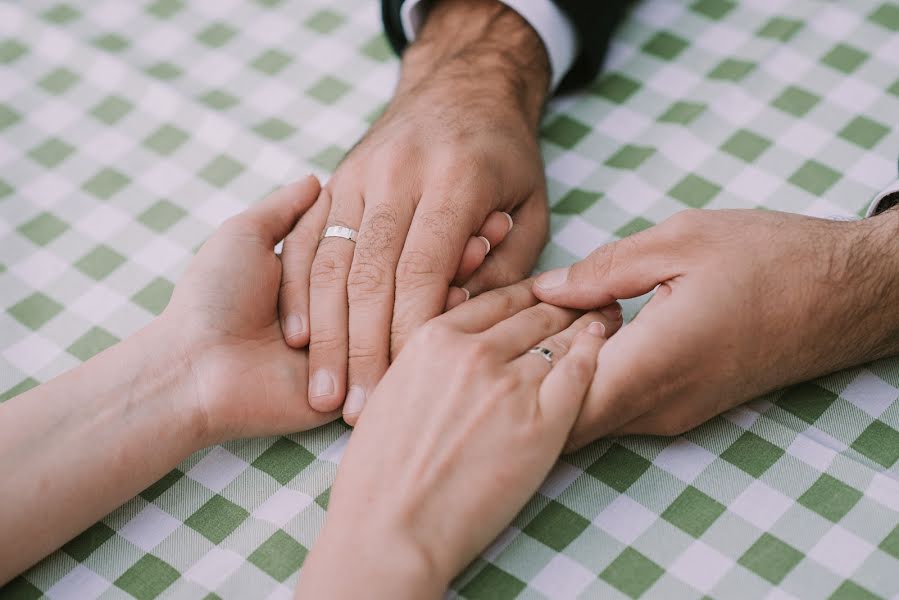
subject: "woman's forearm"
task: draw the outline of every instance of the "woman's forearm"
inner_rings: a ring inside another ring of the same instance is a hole
[[[0,470],[4,479],[0,497],[0,585],[51,552],[152,483],[204,444],[201,415],[191,413],[198,403],[185,400],[195,393],[190,366],[160,320],[128,339],[108,349],[72,371],[0,405]]]

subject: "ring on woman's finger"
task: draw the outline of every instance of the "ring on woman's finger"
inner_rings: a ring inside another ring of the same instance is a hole
[[[539,356],[548,362],[552,367],[553,363],[553,353],[550,349],[539,345],[534,347],[526,352],[529,354],[535,354]]]
[[[331,237],[336,237],[346,239],[355,243],[358,235],[358,231],[349,227],[337,225],[330,226],[325,229],[321,237],[322,240]]]

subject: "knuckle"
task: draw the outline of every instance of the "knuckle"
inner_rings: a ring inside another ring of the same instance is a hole
[[[380,362],[383,353],[377,348],[370,345],[363,345],[355,344],[350,346],[349,350],[348,357],[351,362],[365,363]]]
[[[397,265],[396,276],[397,287],[415,288],[432,284],[436,280],[444,279],[442,262],[435,252],[416,250],[412,250],[403,253]]]
[[[374,208],[373,214],[368,220],[367,226],[360,234],[359,243],[357,247],[357,254],[362,253],[367,258],[374,258],[381,255],[385,251],[392,247],[396,239],[399,218],[396,209],[389,205],[383,203]]]
[[[452,329],[438,319],[434,319],[422,325],[414,332],[413,336],[416,346],[423,348],[441,346],[448,344],[452,338],[454,333]]]
[[[390,273],[377,261],[370,261],[354,260],[353,265],[350,271],[347,282],[349,298],[354,299],[361,295],[366,296],[374,292],[384,289],[390,283]]]
[[[310,340],[310,350],[314,352],[334,353],[344,348],[345,340],[345,335],[341,336],[336,329],[329,328],[322,330],[312,330]]]
[[[334,255],[328,251],[323,251],[316,254],[311,267],[310,274],[311,280],[318,284],[328,284],[335,283],[341,279],[341,274],[345,268],[341,261]]]
[[[676,237],[689,237],[701,230],[705,214],[701,209],[689,208],[674,214],[666,220],[663,224],[670,234]]]

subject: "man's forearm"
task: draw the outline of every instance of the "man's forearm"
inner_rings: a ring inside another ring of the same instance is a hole
[[[550,77],[550,67],[546,50],[537,33],[517,12],[495,0],[441,0],[432,7],[419,38],[404,54],[402,76],[397,94],[412,93],[422,82],[437,78],[448,85],[448,89],[488,101],[510,104],[523,113],[529,123],[535,130],[548,92]]]

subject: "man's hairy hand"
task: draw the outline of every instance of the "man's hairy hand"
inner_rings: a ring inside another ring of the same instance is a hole
[[[401,81],[390,105],[325,186],[319,205],[301,221],[284,246],[285,285],[282,289],[280,309],[289,343],[297,348],[309,341],[311,406],[329,412],[345,402],[344,415],[351,424],[391,361],[416,327],[472,294],[519,281],[530,272],[547,236],[546,190],[536,131],[548,84],[549,70],[541,40],[520,16],[497,1],[444,0],[434,6],[419,40],[405,52]],[[356,242],[329,237],[313,249],[322,227],[340,224],[360,231]],[[477,271],[466,267],[473,246],[480,248]],[[486,247],[475,235],[484,236],[493,248],[485,258]],[[451,285],[460,286],[455,299],[447,294]],[[293,331],[297,322],[309,324],[302,332]]]
[[[859,222],[837,222],[785,213],[741,210],[711,211],[692,210],[679,213],[662,224],[615,243],[603,246],[571,268],[547,273],[536,281],[535,292],[542,300],[562,306],[589,309],[657,290],[635,319],[609,340],[600,353],[599,367],[568,445],[573,449],[604,435],[634,433],[672,435],[681,433],[738,404],[775,389],[899,351],[899,282],[895,257],[895,241],[899,212]]]

